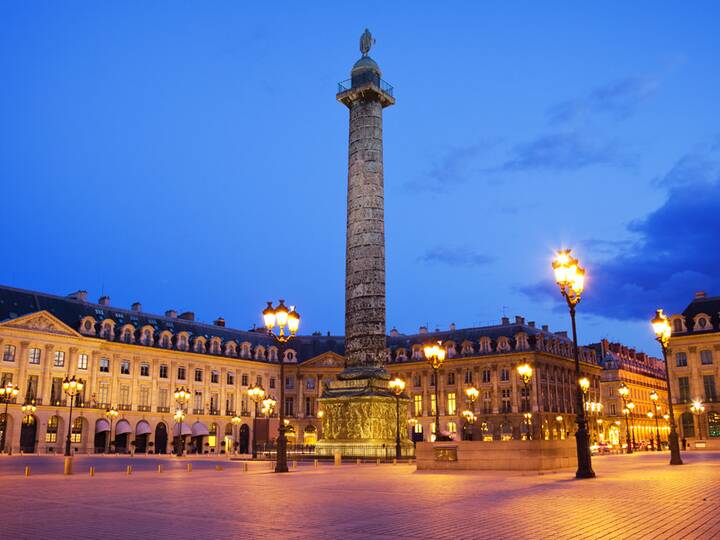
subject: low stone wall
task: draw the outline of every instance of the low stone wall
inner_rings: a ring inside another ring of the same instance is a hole
[[[577,467],[576,443],[574,437],[564,440],[545,440],[473,441],[425,442],[416,444],[416,461],[418,470],[498,470],[535,471]]]

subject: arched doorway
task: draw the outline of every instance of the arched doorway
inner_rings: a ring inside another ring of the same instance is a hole
[[[418,423],[414,425],[412,433],[412,439],[413,443],[422,442],[424,439],[423,429],[422,424]]]
[[[120,420],[116,425],[115,432],[115,436],[114,445],[117,453],[127,453],[129,444],[129,434],[133,432],[129,422],[126,420]]]
[[[4,414],[0,414],[0,444],[4,444],[4,448],[0,448],[0,451],[5,451],[9,448],[11,444],[12,426],[12,417]]]
[[[183,422],[182,424],[176,423],[173,428],[173,452],[176,453],[179,451],[183,454],[187,453],[186,452],[187,440],[188,436],[192,436],[192,429],[188,424]]]
[[[59,416],[55,415],[49,418],[46,426],[45,443],[47,444],[46,451],[49,452],[55,452],[58,447],[58,440],[60,428],[61,420]]]
[[[164,422],[159,422],[155,429],[155,440],[154,445],[155,453],[160,454],[167,454],[167,445],[168,437],[167,428]]]
[[[95,453],[105,453],[108,449],[108,444],[110,436],[110,425],[108,421],[104,419],[100,419],[96,421],[94,443]]]
[[[249,454],[249,426],[246,424],[242,424],[239,431],[239,453],[244,454]]]
[[[297,438],[295,427],[291,425],[287,425],[285,429],[285,433],[287,441],[287,444],[296,444]]]
[[[211,423],[209,430],[209,434],[207,442],[210,452],[210,453],[219,452],[218,446],[219,442],[218,437],[218,433],[219,429],[217,423]]]
[[[196,421],[192,426],[191,430],[192,438],[191,446],[188,451],[189,453],[204,454],[204,447],[205,437],[209,437],[210,433],[208,427],[200,421]]]
[[[141,421],[137,423],[135,431],[135,452],[140,453],[147,453],[148,449],[148,441],[149,435],[152,431],[148,422],[142,419]]]
[[[23,420],[20,436],[20,451],[26,453],[33,453],[36,451],[37,435],[37,419],[32,415],[28,415]]]
[[[304,428],[303,439],[303,445],[310,446],[314,446],[317,442],[317,428],[313,424],[309,425]]]
[[[708,436],[711,438],[720,438],[720,413],[715,411],[711,411],[707,413],[708,423]]]

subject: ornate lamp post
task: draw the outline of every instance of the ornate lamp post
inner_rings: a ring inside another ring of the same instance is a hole
[[[699,400],[694,400],[690,408],[691,412],[697,417],[698,423],[698,439],[703,441],[702,419],[702,415],[704,412],[705,408]]]
[[[415,431],[415,427],[418,423],[417,419],[413,417],[412,417],[408,419],[408,423],[410,427],[410,430],[412,434],[411,438],[413,442],[414,445],[415,443],[415,434],[414,436]]]
[[[262,386],[253,384],[249,387],[247,392],[249,397],[254,403],[254,412],[255,422],[258,422],[258,408],[259,404],[265,397],[266,393]],[[253,429],[252,448],[252,459],[257,459],[257,438],[256,434],[257,430],[255,425]]]
[[[628,401],[627,399],[630,392],[629,388],[622,382],[618,388],[618,392],[623,402],[623,414],[625,415],[626,423],[626,435],[627,453],[632,453],[633,450],[632,447],[630,435],[629,419],[629,415],[630,411],[628,407]]]
[[[275,409],[277,402],[275,398],[271,396],[268,396],[262,401],[261,414],[265,416],[266,422],[267,431],[269,434],[270,428],[270,419]],[[283,420],[283,427],[287,426],[287,421]]]
[[[175,442],[176,448],[176,456],[181,457],[183,453],[184,442],[182,437],[182,425],[186,416],[184,407],[189,400],[191,396],[190,392],[183,386],[175,389],[174,397],[176,401],[177,407],[174,417],[178,430],[177,438]]]
[[[667,359],[667,349],[672,332],[668,318],[663,313],[663,309],[658,309],[655,316],[651,322],[654,331],[656,335],[656,340],[660,343],[666,368],[665,375],[668,398],[668,410],[670,426],[670,432],[668,436],[668,444],[671,454],[670,465],[679,465],[683,464],[680,454],[679,441],[676,427],[673,407],[672,392],[669,376],[669,365]]]
[[[633,449],[637,448],[635,436],[634,413],[635,403],[631,400],[629,400],[626,406],[629,411],[629,415],[631,428],[632,443]]]
[[[400,396],[404,390],[406,385],[405,381],[397,377],[388,382],[389,389],[395,394],[396,400],[396,442],[395,447],[396,459],[401,459],[400,428],[400,406],[399,408]]]
[[[470,386],[465,389],[467,400],[470,405],[470,412],[472,412],[474,417],[475,408],[474,404],[479,396],[479,391],[475,386]],[[473,440],[474,434],[474,421],[467,424],[470,426],[470,440]]]
[[[75,398],[84,389],[84,381],[81,379],[74,376],[70,377],[66,376],[63,380],[62,385],[64,392],[70,399],[70,405],[67,431],[65,449],[65,453],[64,474],[72,474],[72,462],[71,445],[72,427],[73,423],[72,418],[72,414]]]
[[[280,380],[279,431],[277,443],[277,456],[275,473],[288,472],[287,459],[287,441],[285,433],[285,414],[284,391],[285,387],[284,368],[284,351],[287,342],[294,338],[299,328],[300,316],[292,305],[289,311],[281,298],[277,307],[273,309],[272,302],[268,302],[268,307],[262,312],[265,326],[269,335],[273,337],[279,346]],[[289,335],[285,335],[285,327],[289,330]],[[278,330],[277,334],[273,331],[277,324]]]
[[[115,407],[111,406],[105,411],[105,415],[109,422],[109,426],[110,428],[106,443],[106,453],[110,453],[111,449],[112,430],[113,420],[119,415],[119,411]]]
[[[28,425],[32,424],[34,420],[33,416],[37,409],[33,400],[33,402],[23,404],[21,408],[23,415],[23,422]]]
[[[531,398],[529,388],[529,384],[532,377],[533,371],[532,367],[527,363],[523,363],[517,366],[516,370],[522,381],[524,386],[523,410],[525,411],[524,420],[526,424],[528,441],[532,439],[532,423],[531,402]]]
[[[656,430],[656,445],[657,451],[661,451],[661,442],[659,429],[658,418],[660,412],[658,403],[659,397],[658,393],[654,390],[652,390],[649,396],[652,401],[654,405],[655,410],[653,416],[655,420]]]
[[[462,415],[465,419],[467,423],[470,427],[471,441],[472,439],[473,427],[475,422],[477,418],[473,411],[471,410],[463,410]]]
[[[576,306],[580,301],[584,288],[585,270],[579,266],[579,261],[571,256],[571,250],[559,250],[552,265],[554,271],[556,282],[560,288],[560,292],[565,299],[569,309],[572,327],[576,382],[576,416],[577,430],[575,435],[578,461],[578,467],[575,478],[593,478],[595,474],[592,468],[591,457],[585,414],[583,406],[583,394],[580,385],[580,362],[575,318]]]
[[[239,426],[242,422],[242,417],[235,415],[231,418],[231,422],[233,426],[233,454],[237,454],[237,449],[239,445]]]
[[[0,453],[4,451],[5,447],[6,435],[8,424],[8,404],[18,395],[19,391],[18,387],[9,382],[4,386],[0,388],[0,402],[5,403],[2,429],[2,437],[0,441]]]
[[[443,436],[440,429],[439,414],[440,407],[439,398],[439,369],[445,360],[446,354],[446,349],[442,345],[442,341],[435,343],[429,343],[424,346],[424,353],[427,360],[433,369],[435,381],[435,419],[436,441],[446,441],[450,440],[449,436]]]

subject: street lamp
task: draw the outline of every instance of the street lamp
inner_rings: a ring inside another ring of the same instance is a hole
[[[446,441],[451,440],[449,436],[443,436],[440,429],[439,416],[440,403],[439,402],[439,369],[442,365],[446,356],[446,350],[442,345],[442,341],[434,343],[429,343],[424,346],[424,352],[426,359],[431,366],[434,372],[435,384],[435,419],[436,441]]]
[[[473,411],[469,410],[464,410],[461,415],[465,418],[467,425],[471,426],[470,427],[470,440],[472,440],[473,428],[475,422],[477,418]]]
[[[576,414],[577,430],[575,436],[578,461],[578,467],[575,478],[593,478],[595,474],[592,468],[590,448],[583,403],[582,391],[580,387],[580,362],[575,318],[576,306],[581,301],[581,295],[584,289],[585,271],[579,265],[579,261],[571,256],[571,250],[559,250],[552,264],[556,282],[560,288],[560,292],[565,299],[569,309],[572,326],[576,382]]]
[[[300,316],[292,305],[289,311],[281,298],[278,306],[273,309],[272,302],[268,302],[268,306],[262,313],[265,326],[268,333],[278,344],[281,382],[280,386],[279,429],[277,444],[277,456],[275,472],[288,472],[287,459],[287,441],[285,433],[286,427],[284,423],[285,416],[284,391],[285,387],[284,368],[284,352],[286,343],[295,337],[299,327]],[[285,335],[285,327],[289,330],[289,335]],[[277,324],[278,330],[277,334],[273,331]]]
[[[237,455],[237,449],[239,445],[239,437],[238,426],[242,423],[242,419],[239,415],[235,415],[231,418],[231,422],[233,426],[233,453]]]
[[[190,392],[183,386],[175,389],[174,396],[176,401],[177,407],[174,417],[178,430],[177,439],[175,440],[176,450],[176,456],[180,457],[183,453],[184,442],[182,432],[183,423],[186,416],[184,406],[189,400],[191,396]]]
[[[0,402],[5,403],[2,430],[2,437],[0,441],[0,453],[4,451],[8,424],[8,404],[18,395],[19,391],[18,387],[7,381],[6,386],[0,387]]]
[[[21,410],[23,414],[23,422],[27,425],[31,425],[34,420],[33,416],[37,409],[37,408],[33,402],[23,404],[21,407]]]
[[[631,443],[629,421],[629,414],[628,401],[627,399],[629,395],[630,391],[623,381],[618,388],[618,392],[623,402],[623,414],[625,415],[626,423],[626,435],[627,453],[632,453],[633,451]]]
[[[465,389],[465,393],[468,401],[470,405],[470,410],[473,414],[475,412],[475,408],[474,404],[479,396],[479,391],[475,386],[471,386]],[[474,421],[468,425],[470,425],[470,440],[473,440],[474,434]]]
[[[249,397],[255,404],[254,410],[255,414],[254,415],[255,421],[257,424],[258,410],[259,403],[264,399],[266,394],[264,389],[260,384],[254,384],[249,387],[247,392]],[[256,434],[257,430],[257,426],[255,424],[253,429],[252,450],[252,459],[257,459],[257,438]]]
[[[702,419],[702,415],[705,409],[705,408],[699,400],[694,400],[690,408],[691,412],[697,417],[698,423],[698,439],[703,441]]]
[[[64,392],[70,399],[70,405],[65,450],[64,474],[72,474],[71,434],[72,432],[72,413],[75,397],[84,389],[84,381],[81,379],[74,376],[70,377],[66,376],[63,380],[62,385]]]
[[[400,428],[400,410],[399,406],[400,400],[400,396],[404,391],[406,384],[404,380],[397,377],[389,382],[388,385],[391,391],[395,394],[396,400],[396,442],[395,447],[396,455],[396,459],[401,459]]]
[[[109,422],[109,428],[110,428],[106,443],[106,452],[110,453],[111,448],[112,430],[113,420],[119,415],[119,411],[114,407],[112,406],[105,410],[105,415]]]
[[[631,427],[632,443],[634,449],[637,448],[635,436],[635,431],[636,431],[634,423],[634,413],[635,403],[629,399],[626,406],[629,411],[629,415]]]
[[[665,367],[665,375],[668,399],[668,408],[670,427],[670,432],[668,436],[668,444],[671,454],[670,465],[679,465],[683,464],[680,454],[679,442],[676,427],[673,406],[672,393],[669,375],[669,365],[667,359],[667,350],[672,331],[668,318],[663,313],[663,309],[658,309],[655,316],[651,322],[654,331],[656,335],[656,339],[661,345]]]
[[[516,370],[524,385],[523,391],[524,389],[523,410],[527,412],[524,415],[527,431],[527,436],[528,440],[532,440],[532,428],[531,399],[529,389],[529,383],[532,377],[533,371],[532,367],[528,363],[524,363],[517,366]]]
[[[654,405],[655,410],[653,414],[654,420],[655,420],[656,430],[657,451],[661,451],[661,444],[659,428],[658,419],[659,407],[657,403],[659,399],[659,394],[654,390],[652,390],[649,396],[652,401]]]

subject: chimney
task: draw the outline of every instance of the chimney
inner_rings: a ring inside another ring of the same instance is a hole
[[[706,297],[706,292],[704,291],[699,291],[695,293],[695,299],[702,299]]]
[[[194,312],[190,311],[186,311],[188,312],[184,312],[179,315],[179,318],[184,320],[193,321],[195,320],[195,316]]]
[[[220,317],[216,318],[213,323],[216,326],[220,327],[224,327],[226,326],[224,318]]]
[[[85,290],[79,290],[74,292],[67,295],[70,298],[81,301],[86,302],[87,300],[87,291]]]
[[[420,326],[419,330],[419,334],[427,334],[428,332],[428,330],[426,326]]]
[[[547,325],[542,325],[542,331],[547,332],[549,332],[549,326]]]
[[[524,317],[518,316],[516,314],[515,319],[515,324],[522,325],[526,324],[525,323],[525,321]]]
[[[507,317],[502,317],[501,320],[501,324],[504,325],[509,325],[509,318]]]
[[[452,332],[456,331],[456,325],[454,322],[450,324],[450,331],[452,331]]]
[[[106,295],[102,296],[101,296],[98,301],[99,304],[105,306],[109,306],[110,304],[110,297]]]
[[[177,311],[173,309],[171,309],[166,311],[165,312],[165,317],[170,318],[177,318]]]
[[[140,302],[134,302],[131,306],[131,310],[135,312],[139,312],[142,311],[142,306]]]
[[[562,337],[563,337],[567,338],[568,334],[567,335],[567,331],[557,331],[559,332],[555,332],[555,335]]]
[[[536,326],[536,325],[535,321],[530,321],[529,320],[528,325],[531,328],[535,328]]]
[[[393,337],[397,337],[399,334],[398,329],[397,331],[396,327],[393,327],[390,332],[390,336]]]

